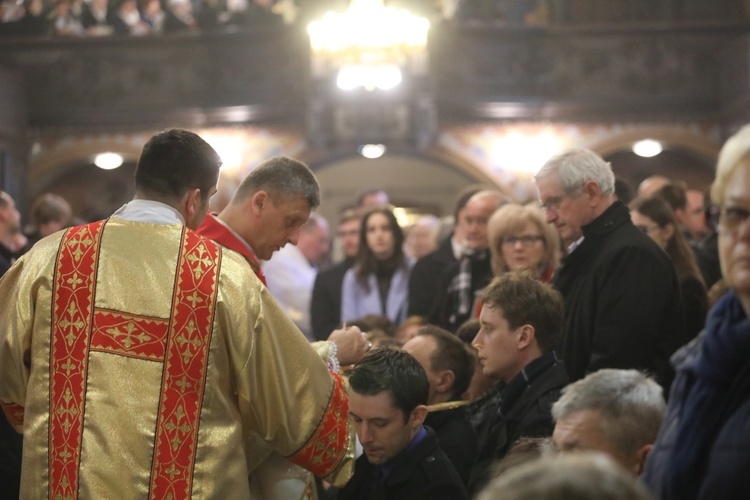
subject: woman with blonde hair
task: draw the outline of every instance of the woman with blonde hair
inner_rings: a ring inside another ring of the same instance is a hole
[[[667,415],[648,458],[641,479],[657,498],[668,500],[703,498],[747,498],[750,490],[750,359],[750,235],[750,126],[745,126],[724,145],[719,155],[715,179],[711,192],[712,201],[718,206],[718,243],[722,274],[729,290],[713,307],[709,313],[704,330],[697,338],[672,356],[676,377],[670,391]]]
[[[488,230],[493,271],[496,276],[509,271],[532,271],[542,282],[549,282],[560,261],[561,249],[559,236],[555,228],[546,223],[545,215],[541,208],[535,205],[506,204],[493,213],[488,223]]]

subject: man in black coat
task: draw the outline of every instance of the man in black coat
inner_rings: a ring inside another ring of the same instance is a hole
[[[473,317],[477,294],[491,281],[493,274],[491,263],[487,225],[490,216],[503,204],[507,202],[507,197],[498,191],[485,190],[477,193],[470,198],[463,210],[463,224],[465,224],[466,246],[460,259],[444,271],[438,280],[437,289],[438,296],[433,306],[430,322],[448,330],[454,332],[467,320]]]
[[[472,343],[477,349],[484,374],[502,381],[491,394],[472,404],[470,411],[480,416],[476,429],[479,442],[479,457],[470,479],[469,492],[475,496],[489,480],[493,463],[502,458],[519,438],[551,436],[554,425],[551,414],[551,407],[568,381],[564,366],[557,358],[554,349],[559,340],[563,318],[563,300],[561,295],[549,285],[542,283],[528,273],[506,273],[494,279],[485,290],[483,306],[480,315],[481,329]]]
[[[342,261],[318,273],[314,283],[311,300],[311,323],[313,335],[319,341],[327,340],[330,333],[340,324],[341,314],[341,298],[343,278],[346,272],[353,264],[357,254],[359,245],[360,217],[354,210],[346,210],[341,215],[337,234],[344,256]]]
[[[466,346],[459,338],[447,331],[436,326],[428,325],[420,328],[416,336],[403,345],[403,349],[414,357],[425,370],[429,382],[428,411],[424,424],[435,432],[442,449],[454,466],[464,482],[468,484],[471,471],[477,459],[478,444],[475,432],[466,412],[466,402],[462,398],[469,386],[474,372],[475,359]]]
[[[562,293],[565,300],[565,321],[560,352],[572,382],[600,368],[633,368],[651,373],[665,389],[669,388],[673,375],[668,358],[678,347],[679,339],[684,338],[684,322],[678,282],[674,267],[668,256],[646,235],[633,225],[627,207],[614,200],[614,176],[610,165],[592,151],[579,149],[551,158],[536,175],[540,198],[549,223],[554,224],[569,252],[553,279],[553,285]]]
[[[431,314],[440,295],[439,282],[441,275],[458,260],[462,253],[465,242],[465,231],[464,208],[471,197],[484,189],[480,186],[470,186],[462,191],[457,198],[454,213],[454,230],[452,234],[441,242],[436,250],[420,259],[415,264],[412,270],[409,281],[409,293],[408,316],[420,316],[427,317]]]
[[[442,451],[433,432],[422,425],[427,413],[426,403],[429,389],[429,384],[424,369],[412,356],[400,349],[384,348],[369,352],[352,370],[349,380],[350,413],[364,452],[356,461],[354,475],[350,481],[338,494],[338,500],[399,499],[440,499],[451,500],[468,498],[462,481],[452,464]]]

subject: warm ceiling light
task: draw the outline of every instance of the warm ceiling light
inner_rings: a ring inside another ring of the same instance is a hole
[[[413,15],[407,10],[384,5],[383,0],[353,0],[345,13],[327,12],[321,20],[310,22],[308,30],[315,59],[315,67],[338,73],[337,84],[342,89],[364,88],[370,90],[391,88],[401,83],[401,69],[410,62],[425,56],[429,23],[426,18]]]
[[[647,139],[636,142],[632,147],[632,151],[637,155],[643,157],[653,157],[661,153],[663,150],[661,143],[655,140]]]
[[[124,161],[123,157],[120,154],[109,152],[97,154],[94,160],[94,164],[98,167],[105,170],[112,170],[117,168],[121,166]]]
[[[367,144],[359,147],[359,153],[364,157],[370,159],[374,159],[382,157],[385,153],[387,149],[385,145],[381,144]]]

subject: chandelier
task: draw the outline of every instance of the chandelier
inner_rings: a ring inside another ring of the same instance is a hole
[[[407,10],[384,5],[382,0],[353,0],[345,13],[327,12],[320,21],[311,22],[308,27],[314,59],[314,73],[322,76],[337,71],[337,85],[346,90],[362,87],[368,90],[393,88],[402,81],[401,70],[408,65],[415,66],[424,65],[429,25],[428,19],[413,15]]]

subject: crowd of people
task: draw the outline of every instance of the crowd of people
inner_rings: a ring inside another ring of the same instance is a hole
[[[50,36],[82,37],[112,35],[141,35],[198,31],[206,32],[236,30],[248,27],[279,26],[296,23],[304,25],[313,20],[319,19],[329,10],[344,11],[350,2],[337,0],[205,0],[1,0],[0,5],[0,36]],[[546,22],[547,14],[544,2],[537,0],[510,1],[506,0],[393,0],[384,4],[398,8],[405,8],[415,13],[435,19],[497,19],[513,25],[538,25]]]
[[[215,192],[220,161],[214,150],[194,133],[175,129],[156,134],[145,146],[136,168],[136,197],[106,220],[77,225],[65,199],[47,193],[30,210],[33,228],[23,232],[19,211],[8,193],[0,192],[0,357],[0,405],[3,410],[1,482],[12,496],[231,498],[503,498],[652,498],[740,498],[749,487],[750,439],[745,423],[750,412],[749,299],[750,125],[731,138],[722,150],[710,196],[696,196],[677,180],[649,177],[632,193],[598,154],[578,148],[550,158],[535,176],[540,201],[523,204],[492,186],[471,186],[459,195],[447,231],[434,215],[402,229],[384,190],[366,189],[340,215],[335,231],[340,260],[319,271],[331,250],[330,224],[314,211],[321,199],[315,174],[299,160],[275,156],[252,170],[220,213],[208,213],[208,201]]]

